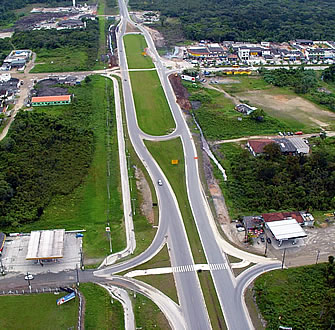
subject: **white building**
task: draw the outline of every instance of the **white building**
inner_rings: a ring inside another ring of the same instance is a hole
[[[294,146],[299,154],[308,154],[310,149],[308,144],[301,138],[297,137],[293,137],[288,140],[294,145]]]

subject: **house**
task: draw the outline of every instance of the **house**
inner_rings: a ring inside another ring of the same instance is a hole
[[[249,115],[256,110],[258,109],[256,107],[252,107],[246,104],[239,104],[235,106],[235,110],[246,115]]]
[[[248,140],[247,144],[246,144],[252,155],[256,157],[264,152],[264,147],[272,143],[275,143],[275,141],[271,139],[259,139],[255,140]]]
[[[313,215],[305,211],[300,211],[300,213],[303,219],[304,223],[303,225],[307,227],[313,227],[314,225],[314,220],[315,222]]]
[[[70,104],[71,102],[71,95],[60,95],[58,96],[48,96],[36,97],[32,97],[32,106],[40,106],[59,105],[63,105]]]
[[[310,149],[308,144],[301,138],[297,137],[293,137],[288,140],[293,144],[293,145],[296,149],[296,152],[299,154],[309,154]]]
[[[289,140],[285,138],[277,138],[279,139],[274,139],[274,142],[279,145],[281,153],[284,154],[288,155],[292,155],[297,154],[297,149],[290,140]]]
[[[268,213],[262,214],[262,217],[265,223],[270,222],[286,220],[295,219],[300,225],[304,225],[304,220],[300,212],[299,211],[296,211],[292,212],[280,212]]]
[[[86,22],[80,21],[82,20],[72,19],[68,19],[60,22],[58,22],[57,29],[57,30],[68,29],[85,28],[86,28]]]
[[[7,93],[17,93],[19,89],[20,84],[20,80],[16,78],[10,78],[9,80],[5,81],[0,81],[0,90],[4,90],[9,92]]]
[[[301,45],[313,45],[313,40],[300,39],[296,39],[295,42],[296,44]]]
[[[190,57],[201,58],[205,58],[209,57],[209,49],[208,51],[207,47],[191,47],[187,49],[187,52]]]
[[[246,232],[246,235],[249,234],[258,236],[264,232],[263,229],[263,221],[261,217],[262,216],[244,216],[242,221]]]

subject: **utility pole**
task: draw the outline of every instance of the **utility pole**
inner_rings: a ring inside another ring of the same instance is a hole
[[[281,269],[283,269],[284,265],[286,252],[286,247],[284,250],[282,261]]]
[[[316,264],[318,264],[318,262],[320,254],[320,250],[317,251]]]
[[[76,273],[77,283],[77,287],[79,287],[79,273],[78,264],[76,264]]]

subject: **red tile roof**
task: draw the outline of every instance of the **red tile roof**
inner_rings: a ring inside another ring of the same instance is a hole
[[[37,102],[49,102],[66,101],[70,101],[71,97],[71,95],[62,95],[58,96],[52,96],[36,97],[32,97],[32,101],[33,103]]]
[[[259,139],[255,140],[248,140],[249,145],[252,150],[257,154],[265,152],[264,151],[264,147],[269,144],[273,143],[276,141],[269,139]]]
[[[296,211],[294,212],[282,212],[270,213],[262,214],[262,216],[265,222],[279,221],[287,219],[288,217],[292,217],[294,219],[299,223],[303,223],[304,221],[300,213],[301,212]]]

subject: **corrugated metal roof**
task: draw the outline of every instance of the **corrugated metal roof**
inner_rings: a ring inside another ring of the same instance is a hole
[[[57,96],[50,96],[36,97],[32,97],[32,101],[33,103],[44,102],[48,102],[65,101],[70,101],[71,97],[71,95],[61,95]]]
[[[59,229],[57,230],[31,231],[31,233],[28,247],[28,251],[26,257],[27,260],[46,259],[54,259],[63,257],[63,249],[64,241],[65,229]]]
[[[277,240],[286,240],[292,238],[306,237],[307,235],[295,219],[291,219],[289,220],[285,220],[269,222],[265,223]]]

